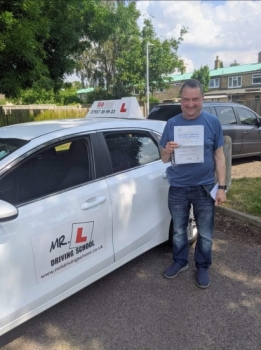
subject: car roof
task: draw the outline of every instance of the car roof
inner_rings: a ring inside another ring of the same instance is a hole
[[[77,129],[78,127],[80,133],[82,127],[86,131],[91,130],[89,131],[98,130],[119,127],[139,127],[152,128],[157,130],[162,131],[162,126],[158,123],[163,123],[158,121],[152,121],[145,119],[141,119],[107,118],[102,118],[84,117],[86,118],[74,119],[53,120],[45,121],[33,122],[17,124],[4,127],[0,127],[0,138],[16,138],[24,140],[29,141],[38,137],[42,136],[58,131],[71,128]]]

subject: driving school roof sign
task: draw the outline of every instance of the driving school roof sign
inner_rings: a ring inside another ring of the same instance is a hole
[[[93,104],[86,117],[94,116],[97,117],[106,117],[121,118],[140,119],[144,119],[141,109],[136,98],[134,97],[125,97],[118,100],[111,100],[95,101]]]

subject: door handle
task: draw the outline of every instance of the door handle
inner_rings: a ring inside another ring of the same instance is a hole
[[[244,131],[244,134],[249,134],[249,131]]]
[[[100,197],[96,197],[92,198],[85,202],[81,205],[81,209],[84,210],[91,208],[100,204],[106,201],[106,197],[104,196],[98,196]]]
[[[162,175],[163,180],[164,179],[167,179],[167,175],[165,171]]]

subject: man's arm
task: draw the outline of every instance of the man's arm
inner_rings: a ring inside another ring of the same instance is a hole
[[[226,185],[225,181],[226,179],[226,171],[225,158],[223,148],[223,146],[217,149],[214,153],[215,168],[216,170],[218,184],[222,186]],[[215,205],[219,205],[226,201],[226,195],[225,190],[221,189],[218,189],[215,201]]]
[[[175,148],[179,147],[177,143],[172,141],[169,142],[168,141],[165,147],[166,148],[161,147],[161,160],[165,163],[169,162],[171,160],[171,156],[173,153]]]

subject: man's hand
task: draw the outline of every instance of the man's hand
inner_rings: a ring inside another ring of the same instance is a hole
[[[221,189],[219,191],[218,189],[215,200],[215,204],[216,206],[221,204],[225,202],[226,200],[226,194],[225,190]]]
[[[165,147],[166,148],[162,148],[161,153],[161,158],[164,163],[169,162],[172,154],[173,154],[174,150],[174,149],[179,147],[178,143],[174,142],[175,141],[170,141],[169,143],[168,141]]]

